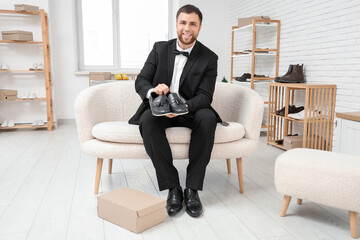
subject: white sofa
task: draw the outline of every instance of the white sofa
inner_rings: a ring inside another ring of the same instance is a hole
[[[97,166],[95,184],[95,195],[98,191],[103,160],[105,158],[109,159],[109,173],[111,173],[112,159],[149,159],[144,147],[142,139],[137,125],[131,125],[127,122],[141,104],[141,99],[135,91],[134,81],[119,81],[119,82],[103,84],[87,88],[80,93],[75,102],[75,112],[78,131],[82,152],[97,158]],[[258,147],[264,105],[261,97],[253,90],[238,85],[218,82],[216,86],[212,105],[224,121],[230,124],[226,127],[218,123],[216,131],[215,140],[211,159],[227,159],[228,170],[230,174],[230,158],[236,158],[240,190],[243,194],[242,158],[247,156],[256,151]],[[187,159],[191,130],[183,127],[176,127],[165,130],[170,143],[174,159]]]

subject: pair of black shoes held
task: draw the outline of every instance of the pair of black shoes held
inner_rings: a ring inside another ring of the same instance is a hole
[[[184,195],[182,189],[179,185],[178,187],[170,188],[167,200],[167,204],[166,209],[169,216],[173,216],[180,212],[182,210],[183,206],[183,201],[185,201],[185,205],[186,207],[185,209],[188,214],[193,217],[199,217],[202,213],[202,206],[197,190],[186,188],[184,191]]]
[[[149,100],[150,102],[150,107],[153,115],[156,116],[163,116],[169,114],[180,115],[187,114],[188,110],[185,104],[176,93],[171,93],[167,95],[158,95],[154,92],[152,92]]]

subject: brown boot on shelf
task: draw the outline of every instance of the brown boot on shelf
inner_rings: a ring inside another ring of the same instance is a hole
[[[291,73],[289,75],[280,77],[279,81],[277,82],[286,83],[304,83],[305,81],[303,73],[303,65],[293,65]]]
[[[281,79],[279,78],[285,77],[289,75],[290,75],[291,71],[292,73],[293,66],[294,66],[296,65],[291,65],[290,63],[288,70],[286,74],[281,77],[277,77],[275,78],[275,82],[281,82],[279,80]]]

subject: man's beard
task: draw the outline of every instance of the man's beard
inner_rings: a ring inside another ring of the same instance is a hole
[[[181,32],[179,35],[178,33],[178,38],[181,43],[185,45],[189,45],[193,44],[196,40],[196,38],[193,34],[189,42],[187,42],[183,40],[183,36]]]

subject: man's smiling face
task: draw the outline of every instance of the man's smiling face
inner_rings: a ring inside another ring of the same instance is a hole
[[[179,45],[182,49],[186,49],[191,47],[194,43],[197,38],[200,31],[202,25],[201,24],[199,16],[195,13],[191,13],[187,14],[188,13],[181,12],[178,17],[176,23],[177,33],[179,41]]]

